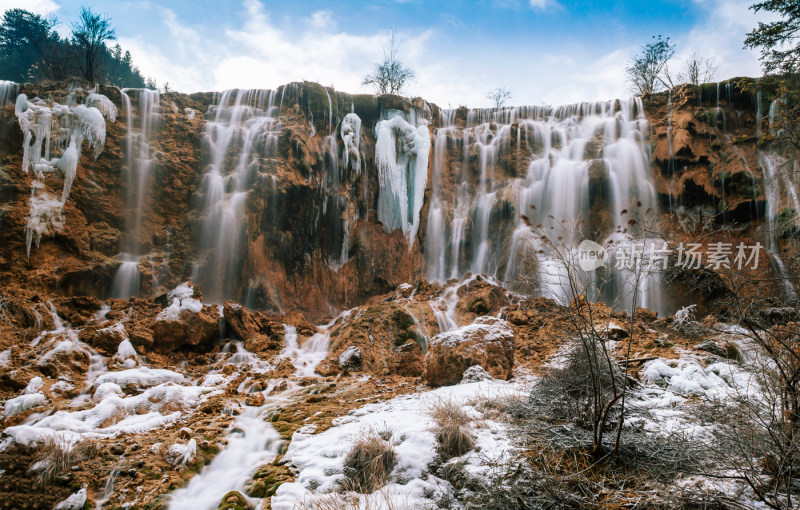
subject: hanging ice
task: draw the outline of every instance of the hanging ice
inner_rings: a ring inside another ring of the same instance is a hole
[[[85,105],[97,108],[101,112],[103,116],[111,122],[114,123],[118,112],[116,107],[113,102],[104,95],[95,93],[88,95]]]
[[[30,251],[33,240],[35,239],[38,248],[42,235],[52,235],[61,231],[64,227],[64,223],[62,213],[62,202],[55,198],[45,192],[43,192],[37,196],[33,194],[30,200],[30,208],[25,230],[26,238],[27,255],[30,256]]]
[[[354,113],[350,113],[346,115],[341,124],[341,135],[345,148],[343,155],[344,161],[344,167],[347,168],[352,157],[353,165],[356,173],[360,173],[361,169],[361,162],[359,149],[361,137],[361,119]]]
[[[377,137],[375,155],[379,176],[378,219],[383,225],[386,232],[402,229],[408,241],[409,250],[413,245],[419,225],[419,217],[422,206],[427,179],[428,156],[431,146],[430,135],[426,120],[421,120],[419,126],[415,127],[405,120],[399,112],[389,119],[379,122],[376,127]]]
[[[104,95],[90,94],[87,98],[87,105],[67,106],[55,103],[50,106],[41,99],[29,100],[25,94],[20,94],[16,97],[15,112],[23,137],[23,152],[22,169],[25,174],[31,169],[36,173],[31,188],[30,209],[25,230],[28,257],[34,237],[38,248],[42,234],[55,234],[64,228],[62,208],[70,193],[77,171],[83,141],[87,140],[94,151],[95,159],[103,151],[106,129],[103,113],[91,104],[99,105],[112,123],[116,116],[116,107]],[[59,169],[65,178],[60,201],[44,191],[46,174],[52,173]],[[61,152],[61,157],[51,157],[51,152]],[[5,85],[0,90],[6,96]]]

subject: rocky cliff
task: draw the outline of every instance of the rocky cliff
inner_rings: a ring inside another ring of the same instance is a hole
[[[524,219],[541,222],[548,218],[589,220],[581,235],[600,240],[627,226],[623,213],[645,208],[669,240],[689,239],[705,229],[736,226],[735,240],[767,243],[766,151],[758,148],[756,134],[767,128],[763,107],[732,81],[718,85],[686,86],[629,103],[617,101],[557,108],[509,108],[502,110],[443,110],[421,99],[345,94],[310,83],[293,83],[273,91],[235,91],[222,94],[155,94],[155,106],[142,107],[141,92],[99,88],[120,113],[114,122],[107,121],[105,145],[99,156],[83,149],[69,196],[63,206],[63,227],[48,230],[27,256],[25,244],[35,172],[22,172],[24,136],[11,102],[2,107],[0,146],[2,216],[0,267],[4,281],[39,293],[97,297],[158,296],[188,278],[198,282],[213,302],[230,298],[262,311],[300,310],[320,319],[422,277],[439,281],[483,272],[512,288],[520,288],[520,275],[538,271],[541,263],[525,251]],[[83,103],[90,92],[62,84],[47,86],[23,84],[16,91],[44,104]],[[682,292],[667,292],[649,304],[665,313],[687,303]],[[54,171],[40,181],[46,189],[59,191],[64,177]],[[428,150],[415,148],[427,136]],[[142,127],[145,121],[153,123],[149,133]]]

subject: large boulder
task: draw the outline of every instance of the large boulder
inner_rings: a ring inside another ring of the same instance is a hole
[[[182,349],[194,349],[205,350],[211,347],[215,341],[220,339],[220,322],[216,307],[205,306],[198,313],[188,309],[180,310],[176,318],[165,318],[161,316],[157,318],[153,327],[153,349],[160,352],[171,352]]]
[[[496,379],[507,379],[511,378],[514,361],[514,334],[506,320],[485,316],[478,318],[471,324],[449,332],[438,334],[431,340],[427,353],[425,367],[425,378],[432,386],[452,385],[460,382],[466,370],[477,364]]]
[[[210,348],[213,343],[220,338],[220,319],[217,305],[205,306],[200,302],[201,296],[198,288],[190,282],[186,282],[168,293],[166,301],[170,304],[160,312],[156,318],[152,329],[153,333],[153,349],[162,352],[171,352],[184,348],[204,350]]]

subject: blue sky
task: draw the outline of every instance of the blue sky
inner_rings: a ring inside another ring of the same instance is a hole
[[[748,8],[754,0],[650,0],[591,2],[571,0],[496,0],[468,1],[378,0],[371,2],[236,0],[221,3],[207,0],[93,1],[92,7],[111,16],[121,45],[131,51],[142,72],[179,91],[219,90],[232,87],[271,88],[290,81],[310,79],[346,92],[369,92],[359,81],[381,57],[388,28],[397,26],[401,58],[418,74],[406,93],[421,96],[442,106],[487,106],[486,91],[501,86],[512,90],[514,104],[558,104],[629,96],[624,71],[627,60],[656,33],[671,37],[678,44],[675,66],[694,52],[715,58],[719,69],[716,78],[761,74],[756,53],[742,49],[742,40],[758,19]],[[57,16],[66,31],[84,2],[69,0],[0,0],[0,12],[15,6]]]

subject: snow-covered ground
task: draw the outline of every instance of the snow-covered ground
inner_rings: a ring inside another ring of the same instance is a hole
[[[482,414],[471,404],[481,399],[494,398],[519,392],[519,384],[491,379],[478,382],[440,388],[425,392],[400,396],[385,402],[369,404],[335,420],[333,427],[316,435],[313,426],[304,427],[295,433],[284,458],[297,468],[298,472],[295,482],[281,485],[271,502],[274,510],[292,510],[302,503],[309,503],[321,496],[338,490],[340,482],[344,480],[344,460],[353,443],[367,430],[388,431],[397,456],[397,462],[387,485],[371,494],[359,496],[364,506],[377,507],[391,503],[402,508],[436,508],[436,500],[452,489],[449,483],[429,473],[429,466],[434,460],[437,448],[434,432],[435,423],[430,415],[431,406],[441,400],[457,402],[474,418],[475,449],[463,457],[467,462],[465,469],[475,474],[482,472],[484,459],[498,459],[508,454],[513,449],[505,424],[482,419]]]

